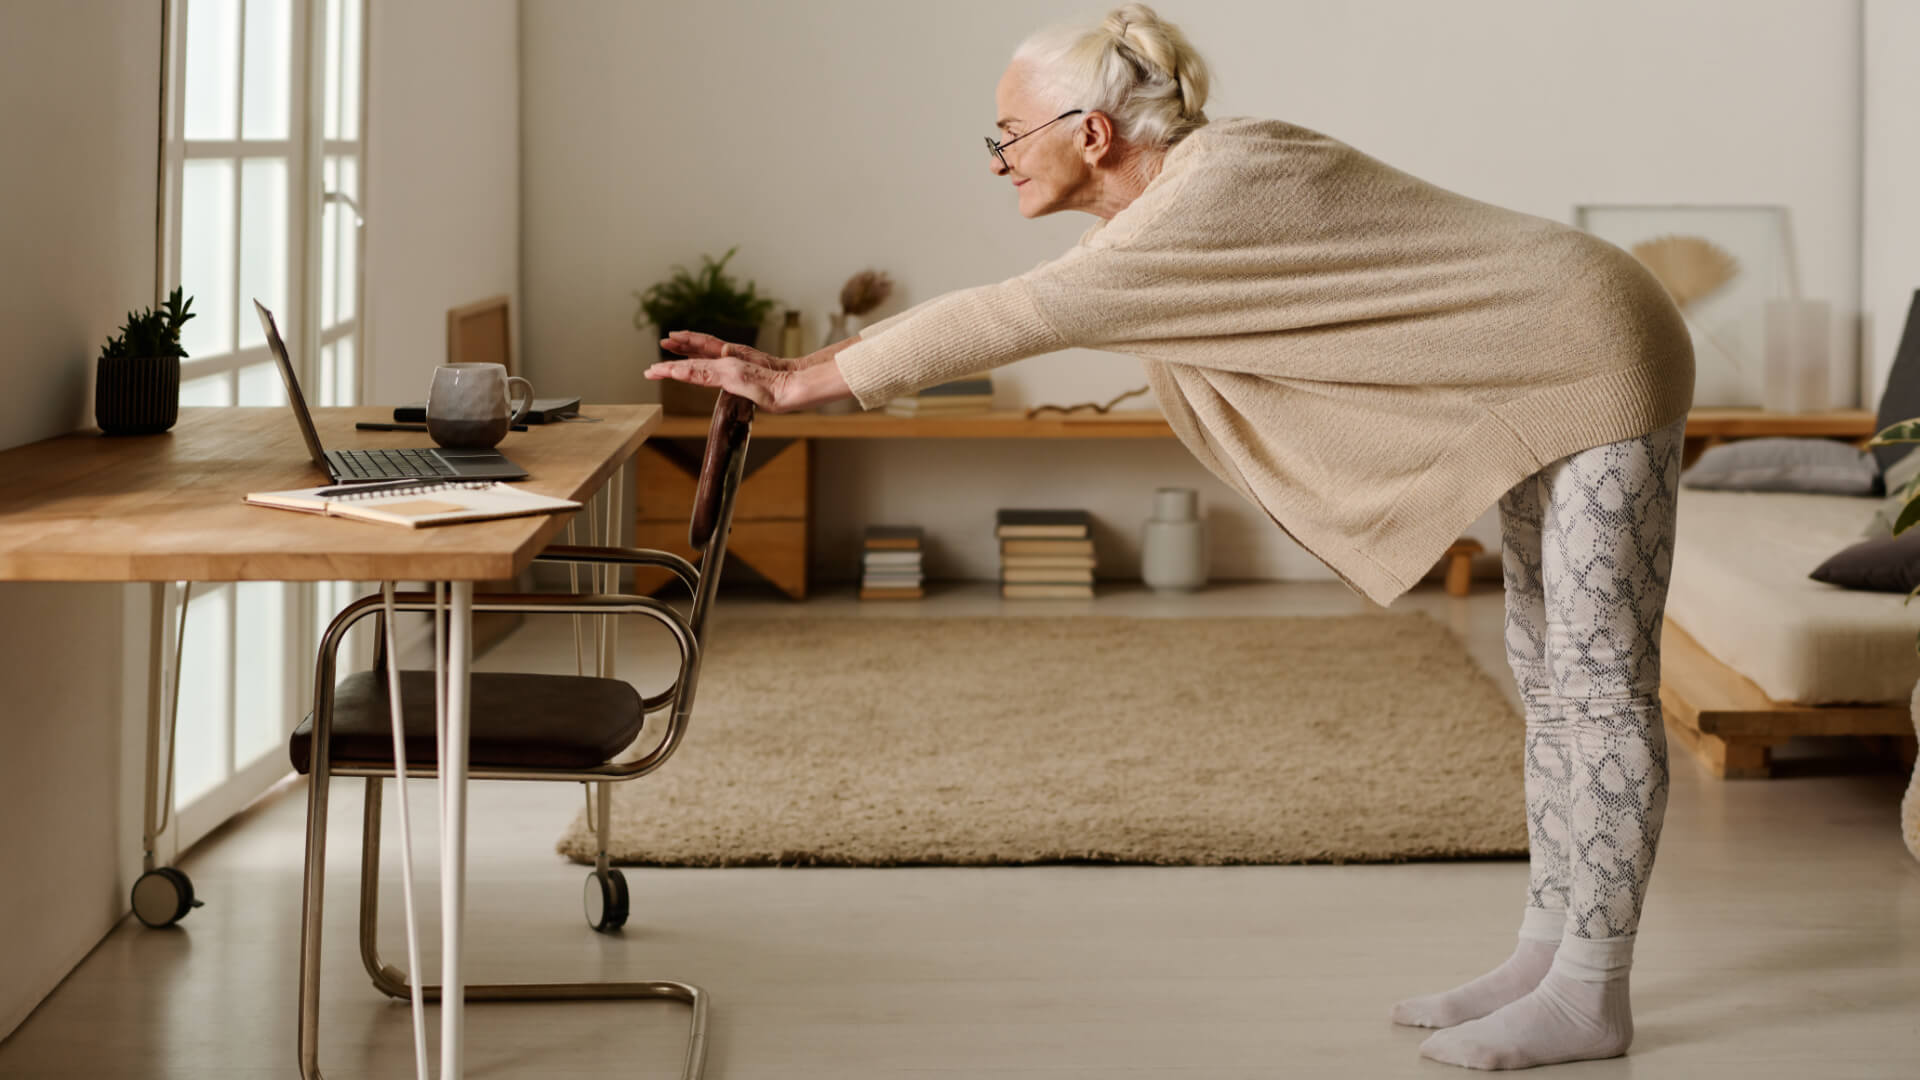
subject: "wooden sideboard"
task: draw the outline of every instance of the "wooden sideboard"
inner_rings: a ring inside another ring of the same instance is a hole
[[[760,414],[754,424],[754,440],[778,440],[785,443],[751,467],[739,493],[729,552],[796,600],[806,596],[811,485],[810,442],[817,439],[1172,439],[1173,431],[1158,411],[1146,410],[1044,415],[1030,420],[1018,409],[954,417],[898,417],[880,411],[846,414]],[[706,416],[667,416],[636,457],[636,544],[693,556],[686,535],[701,449],[710,422]],[[1708,447],[1734,439],[1770,436],[1824,437],[1863,440],[1875,432],[1875,413],[1861,408],[1786,415],[1753,408],[1700,408],[1689,413],[1683,461],[1689,465]],[[643,571],[635,588],[648,593],[672,580],[665,571]]]

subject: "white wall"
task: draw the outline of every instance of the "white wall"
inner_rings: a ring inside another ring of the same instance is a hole
[[[446,310],[501,293],[513,297],[513,329],[519,334],[519,116],[517,0],[374,0],[369,15],[367,249],[367,362],[364,401],[377,404],[424,400],[433,368],[446,360]]]
[[[1040,22],[1101,8],[1052,0],[993,0],[943,5],[821,0],[800,4],[597,1],[523,7],[523,270],[529,367],[542,387],[615,400],[651,399],[640,373],[654,346],[631,326],[634,291],[703,253],[741,244],[736,267],[817,323],[847,273],[870,264],[892,271],[908,302],[1019,272],[1067,247],[1090,220],[1077,215],[1025,222],[978,140],[992,126],[991,90],[1013,45]],[[1218,73],[1211,115],[1274,115],[1330,133],[1409,171],[1478,198],[1564,221],[1583,202],[1780,203],[1792,208],[1804,290],[1850,312],[1859,306],[1858,5],[1827,0],[1635,0],[1606,3],[1212,0],[1163,0],[1160,11],[1183,25]],[[920,521],[936,539],[928,565],[933,576],[993,577],[992,509],[1000,505],[1080,505],[1102,518],[1102,576],[1136,573],[1136,535],[1156,483],[1193,484],[1212,510],[1216,577],[1328,578],[1332,575],[1200,470],[1176,445],[823,444],[815,569],[849,575],[853,535],[866,520]],[[996,371],[999,405],[1094,399],[1142,382],[1131,359],[1069,351]],[[1490,513],[1474,530],[1490,547],[1498,532]]]
[[[0,101],[6,101],[7,167],[1,169],[0,322],[8,339],[0,358],[0,449],[49,437],[91,422],[91,370],[100,345],[130,309],[154,303],[156,173],[160,47],[159,6],[142,0],[0,4]],[[127,654],[122,620],[144,620],[143,590],[107,585],[0,584],[0,870],[8,884],[0,892],[0,1039],[6,1036],[120,918],[139,863],[139,713],[126,708],[129,687],[144,691],[144,653]]]
[[[1920,63],[1920,5],[1906,0],[1866,0],[1864,15],[1863,117],[1863,350],[1871,388],[1868,405],[1875,405],[1893,359],[1916,288],[1920,290]]]

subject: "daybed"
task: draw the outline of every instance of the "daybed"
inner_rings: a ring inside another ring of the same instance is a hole
[[[1807,574],[1833,554],[1861,539],[1879,500],[1852,496],[1719,491],[1682,488],[1678,506],[1677,533],[1664,635],[1662,699],[1669,731],[1721,777],[1771,776],[1771,749],[1794,736],[1864,736],[1876,748],[1911,764],[1915,739],[1910,703],[1920,672],[1920,602],[1904,606],[1902,594],[1853,591],[1810,580]]]

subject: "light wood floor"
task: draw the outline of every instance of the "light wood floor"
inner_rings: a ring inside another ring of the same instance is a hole
[[[1475,976],[1511,951],[1528,873],[1522,860],[1366,866],[821,870],[628,870],[636,911],[624,937],[594,936],[578,915],[583,870],[554,856],[551,846],[581,800],[574,786],[491,784],[472,791],[468,953],[471,979],[672,978],[698,982],[713,993],[713,1078],[1106,1078],[1397,1077],[1462,1075],[1416,1054],[1427,1032],[1390,1025],[1389,1003]],[[1920,866],[1902,848],[1896,818],[1905,780],[1858,756],[1820,759],[1816,745],[1792,745],[1782,779],[1720,783],[1680,756],[1633,975],[1638,1037],[1629,1057],[1559,1067],[1551,1076],[1655,1078],[1873,1078],[1920,1076]],[[0,1077],[249,1077],[293,1075],[303,788],[293,787],[207,840],[182,861],[208,905],[168,932],[125,921],[0,1049]],[[468,1075],[494,1077],[674,1076],[683,1013],[669,1004],[471,1006]],[[326,923],[324,1064],[332,1078],[411,1076],[407,1011],[374,993],[358,966],[353,928],[359,782],[336,789]],[[807,602],[733,601],[718,620],[748,616],[898,618],[959,614],[1327,614],[1368,610],[1339,584],[1226,585],[1186,599],[1112,588],[1096,602],[1002,604],[985,585],[943,590],[921,604],[859,604],[841,593]],[[1457,629],[1504,685],[1499,592],[1489,582],[1462,601],[1423,587],[1394,607],[1427,610]],[[496,666],[558,661],[572,650],[566,620],[528,626],[484,661]],[[390,958],[404,958],[396,875],[388,873],[384,927]],[[431,849],[431,787],[415,785],[417,837]],[[623,632],[623,655],[646,646],[637,625]]]

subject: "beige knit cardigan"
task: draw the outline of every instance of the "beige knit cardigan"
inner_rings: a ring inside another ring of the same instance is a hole
[[[1060,257],[1005,282],[948,293],[873,326],[834,359],[865,409],[938,383],[1070,346],[1137,355],[1176,435],[1204,465],[1360,593],[1385,606],[1422,578],[1455,539],[1516,483],[1570,453],[1652,432],[1686,415],[1693,395],[1693,353],[1686,325],[1662,285],[1627,252],[1567,225],[1476,201],[1408,175],[1327,136],[1276,120],[1236,119],[1211,122],[1169,150],[1161,172],[1135,201]]]

